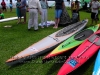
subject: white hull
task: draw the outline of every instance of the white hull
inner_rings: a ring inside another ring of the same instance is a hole
[[[9,18],[1,19],[0,22],[4,22],[14,20],[18,19],[18,17],[13,17]],[[23,17],[22,16],[22,18],[23,18]]]
[[[62,35],[62,36],[56,36],[57,35],[57,33],[63,32],[63,30],[65,30],[65,28],[67,29],[67,27],[66,27],[44,38],[44,39],[40,40],[40,41],[30,46],[13,57],[7,60],[6,62],[10,63],[9,62],[11,62],[16,60],[18,60],[22,58],[28,57],[29,56],[35,55],[36,56],[36,54],[40,53],[41,54],[44,53],[45,51],[48,51],[50,48],[64,41],[65,40],[72,36],[74,34],[81,30],[85,27],[88,21],[88,19],[87,22],[82,25],[80,25],[81,27],[79,28],[78,29],[76,28],[76,30],[73,31],[74,31],[66,35]],[[69,29],[68,31],[70,31]],[[75,29],[75,27],[74,28]],[[62,34],[62,33],[61,34]],[[44,51],[44,52],[43,52]]]

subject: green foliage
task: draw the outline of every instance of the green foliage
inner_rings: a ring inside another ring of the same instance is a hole
[[[85,0],[83,1],[89,3],[91,0]],[[80,0],[82,1],[84,0]]]
[[[49,28],[45,27],[43,30],[40,26],[39,29],[39,31],[34,31],[33,29],[30,31],[27,30],[28,18],[28,11],[27,14],[27,23],[25,24],[17,24],[17,20],[1,23],[0,24],[0,75],[56,75],[58,71],[62,65],[64,63],[65,59],[63,60],[55,59],[50,62],[43,64],[42,63],[42,58],[48,53],[46,53],[42,55],[38,58],[37,59],[26,62],[24,64],[18,65],[14,67],[10,67],[5,64],[5,61],[19,52],[23,50],[36,42],[37,42],[48,35],[62,28],[62,27],[57,28],[59,29],[53,29],[53,26],[47,27]],[[78,69],[71,74],[72,75],[91,75],[93,67],[94,59],[93,57],[92,62],[86,63],[85,66],[81,67],[81,69]],[[82,12],[81,10],[80,15],[82,21],[83,19],[88,18],[89,20],[89,21],[87,25],[88,27],[91,21],[90,18],[90,13]],[[50,9],[48,9],[48,20],[54,20],[54,8]],[[9,12],[9,10],[6,12],[4,12],[5,16],[5,18],[16,16],[15,8],[14,10],[13,8],[13,12]],[[4,26],[6,25],[10,25],[13,27],[9,28],[5,28]],[[67,56],[72,53],[69,52],[65,54]],[[71,17],[71,12],[69,9],[68,11]],[[39,24],[40,22],[40,15],[39,17]],[[58,62],[59,61],[61,62]]]

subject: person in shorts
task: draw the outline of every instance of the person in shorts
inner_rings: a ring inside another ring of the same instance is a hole
[[[2,0],[1,5],[2,6],[2,10],[6,12],[7,11],[6,6],[6,4],[4,0]]]
[[[95,20],[95,24],[97,24],[98,18],[98,11],[100,6],[100,2],[99,4],[98,0],[93,0],[93,2],[92,0],[90,4],[91,6],[91,20],[92,18],[91,26]]]
[[[72,16],[73,16],[73,14],[78,14],[78,21],[80,21],[80,17],[79,10],[79,1],[77,0],[74,1],[72,0],[71,4],[71,8]],[[72,18],[73,18],[73,17],[72,17]]]
[[[55,0],[55,26],[53,28],[57,29],[58,27],[59,21],[60,23],[60,19],[62,12],[62,11],[65,5],[64,6],[64,1],[62,0]]]

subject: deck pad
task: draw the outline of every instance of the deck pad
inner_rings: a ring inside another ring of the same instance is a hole
[[[79,41],[83,40],[90,36],[90,35],[94,33],[93,30],[88,29],[86,30],[85,31],[80,33],[74,37],[74,39]],[[77,37],[81,37],[79,36],[83,35],[83,37],[79,38]],[[77,39],[77,38],[78,38],[79,39]]]
[[[87,21],[83,20],[85,21],[79,22],[75,24],[70,25],[64,28],[56,34],[56,37],[60,37],[66,35],[67,35],[75,31],[81,27],[83,25],[85,25],[83,24]]]

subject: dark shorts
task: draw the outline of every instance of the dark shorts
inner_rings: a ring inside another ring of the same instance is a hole
[[[93,12],[91,12],[91,19],[95,19],[93,20],[98,19],[98,14],[97,14]]]
[[[21,9],[21,16],[26,16],[26,9]]]
[[[2,7],[2,10],[5,10],[6,8],[7,7]]]
[[[55,18],[60,18],[62,13],[62,9],[56,9],[55,12]]]
[[[77,13],[78,15],[78,20],[80,17],[79,11],[74,10],[72,11],[72,15],[73,17],[73,13]]]
[[[12,9],[12,7],[9,8]]]

